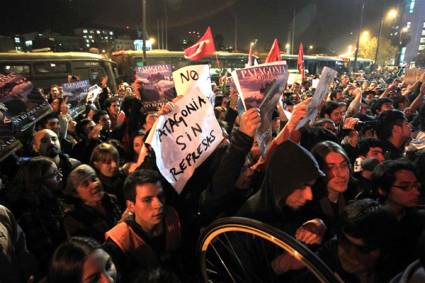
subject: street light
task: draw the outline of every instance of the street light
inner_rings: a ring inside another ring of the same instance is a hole
[[[291,44],[290,43],[286,43],[285,46],[286,53],[289,54],[290,52]]]
[[[311,50],[315,47],[313,45],[309,45],[309,50]]]
[[[365,42],[370,39],[370,32],[368,30],[364,30],[361,34],[361,36],[360,40],[364,42]]]
[[[358,54],[360,42],[360,32],[362,28],[363,25],[364,11],[366,0],[362,0],[361,10],[360,15],[360,20],[358,32],[357,37],[355,55],[353,67],[354,71],[357,71],[357,64]]]
[[[150,36],[149,41],[153,50],[153,45],[154,45],[156,41],[155,38],[151,37]]]
[[[380,43],[382,32],[382,28],[385,20],[392,21],[398,16],[398,10],[394,8],[392,8],[385,14],[384,12],[381,19],[379,29],[378,36],[377,45],[375,53],[375,65],[377,65],[379,49],[380,47]]]

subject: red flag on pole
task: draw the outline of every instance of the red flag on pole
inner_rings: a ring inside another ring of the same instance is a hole
[[[279,61],[281,60],[280,55],[280,53],[278,39],[275,39],[271,48],[269,52],[265,61],[265,63],[276,62],[274,61]]]
[[[303,43],[301,43],[299,47],[298,56],[297,64],[298,70],[302,77],[302,81],[304,81],[305,73],[304,64],[303,55],[304,57],[303,47]]]
[[[216,53],[213,37],[212,32],[210,27],[208,27],[207,30],[204,35],[200,38],[198,42],[184,50],[184,57],[189,60],[195,61],[200,59],[205,56]]]

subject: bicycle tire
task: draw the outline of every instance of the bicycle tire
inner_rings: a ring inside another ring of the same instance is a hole
[[[221,234],[229,232],[241,232],[251,234],[259,237],[273,243],[292,255],[297,259],[303,262],[306,267],[313,273],[320,282],[327,283],[339,283],[343,282],[340,278],[335,275],[324,262],[305,246],[288,234],[272,226],[253,219],[240,217],[226,217],[215,221],[207,227],[201,235],[198,245],[198,250],[200,254],[200,264],[202,277],[205,282],[210,282],[207,273],[206,252],[210,243]]]

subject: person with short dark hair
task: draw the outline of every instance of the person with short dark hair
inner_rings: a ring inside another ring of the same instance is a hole
[[[399,228],[397,230],[399,238],[397,239],[398,249],[394,251],[402,268],[414,259],[416,244],[419,236],[425,227],[425,211],[418,208],[419,199],[421,192],[421,185],[417,178],[415,167],[407,160],[399,159],[401,160],[391,160],[385,161],[377,166],[374,170],[373,175],[373,179],[379,194],[379,196],[383,204],[397,215]]]
[[[111,97],[107,99],[104,104],[104,108],[107,112],[110,118],[111,122],[111,127],[112,131],[117,125],[118,121],[118,116],[120,112],[120,102],[118,97]]]
[[[342,108],[343,106],[340,102],[332,101],[328,101],[322,109],[321,112],[321,117],[331,119],[336,125],[340,125],[343,121],[344,116],[344,112]]]
[[[93,120],[97,125],[101,125],[102,127],[100,134],[100,140],[102,141],[106,141],[111,135],[111,129],[112,131],[111,124],[111,120],[109,115],[107,111],[105,110],[99,110],[93,115]]]
[[[345,206],[340,218],[338,229],[337,237],[333,238],[324,244],[318,251],[318,255],[344,282],[357,283],[364,282],[375,283],[386,282],[395,275],[397,271],[393,270],[391,265],[390,257],[394,240],[393,233],[396,228],[396,218],[394,214],[380,205],[376,201],[369,199],[357,200]],[[311,278],[309,274],[305,274],[307,278]],[[312,282],[307,279],[302,282]]]
[[[166,266],[172,269],[178,269],[178,265],[176,261],[172,261],[172,254],[177,251],[180,245],[181,235],[180,220],[178,214],[172,207],[165,205],[165,197],[161,182],[161,178],[158,172],[146,169],[141,171],[136,171],[128,176],[124,184],[124,195],[127,202],[127,210],[128,216],[121,222],[107,232],[105,236],[106,240],[105,247],[111,254],[118,267],[118,271],[126,277],[127,282],[143,269],[148,269],[160,266]]]
[[[380,98],[372,103],[372,107],[371,109],[373,114],[378,115],[385,111],[390,110],[394,108],[392,99],[387,97],[382,97],[384,98]]]
[[[393,159],[402,158],[404,151],[404,147],[410,138],[412,132],[411,127],[406,118],[403,112],[393,109],[392,110],[384,111],[378,116],[376,129],[376,133],[379,139],[384,142],[385,150],[389,152],[386,155],[386,159]]]

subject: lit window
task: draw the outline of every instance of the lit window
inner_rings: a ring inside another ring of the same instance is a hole
[[[87,34],[85,33],[88,33],[87,29],[85,29],[84,28],[83,33]]]
[[[423,28],[425,28],[425,21],[423,24]]]
[[[20,38],[19,37],[15,37],[15,43],[20,43]]]
[[[109,35],[111,35],[112,37],[113,33],[112,30],[111,32],[110,30]]]
[[[419,45],[418,51],[421,51],[425,49],[425,45]]]
[[[407,22],[406,25],[407,28],[409,29],[411,26],[411,22]]]
[[[95,32],[98,34],[100,34],[100,31],[98,30]]]
[[[409,12],[411,15],[414,11],[415,4],[415,0],[411,0],[409,8]]]
[[[90,44],[86,44],[87,47],[90,47]]]
[[[425,36],[425,30],[422,30],[422,31],[421,35],[424,36]]]
[[[423,37],[420,38],[420,43],[425,43],[425,38]]]

